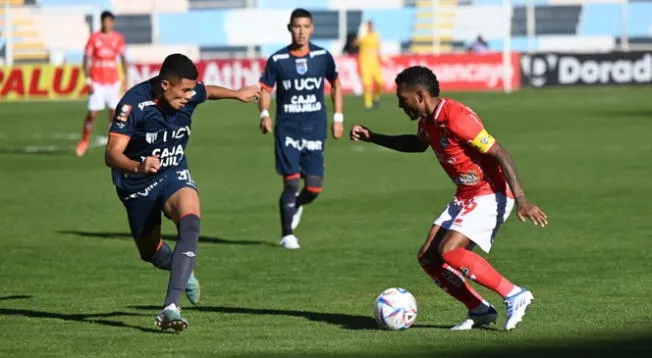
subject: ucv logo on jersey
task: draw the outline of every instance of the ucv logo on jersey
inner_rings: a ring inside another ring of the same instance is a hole
[[[146,138],[145,138],[147,143],[152,144],[156,141],[158,134],[157,132],[152,132],[154,133],[147,132],[146,134]]]
[[[303,75],[307,73],[308,71],[308,66],[307,59],[296,59],[296,68],[297,72],[299,75]]]

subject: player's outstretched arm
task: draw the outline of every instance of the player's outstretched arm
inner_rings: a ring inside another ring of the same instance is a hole
[[[496,141],[486,153],[495,158],[499,163],[502,169],[506,179],[515,197],[518,206],[517,217],[523,222],[529,219],[537,226],[545,227],[548,223],[546,214],[534,204],[529,202],[526,196],[514,162],[511,156],[505,148]]]
[[[129,136],[118,134],[110,134],[105,151],[105,164],[109,167],[116,170],[127,173],[142,174],[157,173],[160,167],[159,157],[147,157],[143,162],[139,162],[132,160],[125,155],[124,152],[130,140]]]
[[[417,135],[399,135],[393,136],[376,133],[361,125],[354,125],[350,134],[351,140],[356,141],[360,141],[371,142],[381,146],[401,152],[414,153],[424,152],[428,148],[429,144],[420,139]]]
[[[211,100],[226,99],[235,99],[247,103],[253,101],[257,101],[260,97],[260,88],[257,86],[251,86],[239,89],[240,90],[234,90],[219,86],[211,85],[205,86],[207,94],[207,99]]]

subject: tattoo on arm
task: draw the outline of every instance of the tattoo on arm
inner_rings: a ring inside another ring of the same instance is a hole
[[[525,198],[525,195],[520,178],[517,171],[515,164],[511,156],[506,149],[501,146],[497,141],[494,146],[489,152],[489,154],[496,158],[500,165],[502,169],[506,179],[516,199]]]

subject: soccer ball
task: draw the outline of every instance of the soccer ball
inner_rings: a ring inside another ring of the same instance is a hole
[[[415,298],[410,292],[402,288],[388,288],[381,293],[376,299],[374,303],[374,312],[376,321],[382,328],[390,330],[403,330],[408,328],[415,322],[417,315],[417,307]]]

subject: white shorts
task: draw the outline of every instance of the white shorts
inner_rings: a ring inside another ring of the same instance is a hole
[[[514,199],[505,196],[501,194],[493,194],[475,197],[471,200],[462,201],[455,198],[448,204],[444,212],[434,221],[434,225],[438,225],[445,229],[459,232],[467,237],[477,245],[485,252],[489,253],[496,235],[500,226],[509,216],[514,206]]]
[[[113,110],[115,110],[120,99],[120,91],[121,83],[117,82],[112,84],[100,84],[93,82],[92,85],[94,92],[89,96],[88,105],[88,110],[93,111],[100,111],[106,108]]]

